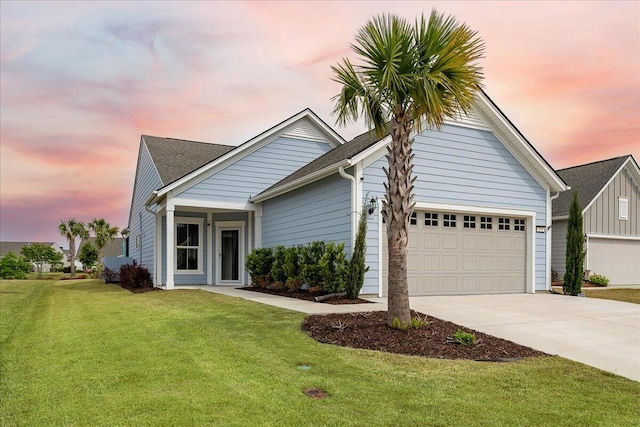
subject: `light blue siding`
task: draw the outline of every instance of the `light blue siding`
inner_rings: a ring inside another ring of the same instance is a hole
[[[254,196],[331,149],[327,143],[281,137],[278,138],[222,170],[210,176],[179,194],[179,198],[202,200],[218,200],[228,202],[247,202],[250,196]]]
[[[138,264],[146,266],[153,275],[154,268],[155,216],[144,209],[144,205],[151,192],[162,186],[161,180],[145,144],[141,142],[140,146],[131,208],[128,227],[130,231],[129,244],[129,256],[135,259]],[[140,235],[140,247],[136,249],[135,244],[137,235]]]
[[[309,243],[317,240],[344,243],[348,255],[351,251],[351,182],[335,174],[303,187],[263,202],[262,213],[262,247],[272,247],[278,245],[290,246]]]
[[[426,131],[416,136],[413,146],[414,155],[415,201],[446,203],[536,211],[536,226],[546,225],[546,191],[496,138],[491,132],[450,125],[446,125],[439,131]],[[379,272],[378,259],[378,221],[370,221],[367,236],[367,264],[371,267],[365,278],[365,286],[363,293],[369,290],[377,293]],[[382,168],[387,166],[387,160],[383,157],[364,169],[363,193],[375,197],[384,197],[383,182],[387,181]],[[535,251],[536,289],[546,289],[546,234],[536,234]]]

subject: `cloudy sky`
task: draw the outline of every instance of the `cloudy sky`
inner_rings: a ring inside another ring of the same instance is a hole
[[[330,98],[340,90],[330,79],[330,66],[351,53],[348,46],[359,27],[376,14],[390,11],[411,19],[434,8],[452,14],[478,32],[487,45],[484,61],[486,92],[556,169],[630,153],[640,160],[640,2],[461,2],[364,2],[130,2],[0,2],[0,241],[49,240],[67,246],[56,230],[60,219],[74,217],[87,221],[99,216],[122,228],[127,226],[140,134],[146,134],[237,145],[308,106],[328,123],[335,124]],[[364,130],[363,123],[336,129],[347,139]]]

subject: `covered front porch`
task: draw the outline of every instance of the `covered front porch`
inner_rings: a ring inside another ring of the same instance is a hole
[[[245,269],[245,256],[254,248],[260,245],[261,213],[260,207],[250,203],[245,204],[195,201],[188,202],[177,199],[170,199],[168,203],[157,206],[155,214],[155,227],[154,266],[153,271],[154,285],[172,289],[177,285],[231,285],[238,286],[248,284],[248,275]]]

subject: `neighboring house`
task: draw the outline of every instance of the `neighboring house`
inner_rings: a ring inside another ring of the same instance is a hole
[[[71,266],[70,257],[70,250],[68,249],[63,249],[61,246],[60,249],[62,251],[63,255],[63,268],[67,268]],[[83,269],[83,265],[78,259],[76,253],[76,258],[74,263],[75,265],[77,270],[79,270]]]
[[[103,258],[126,257],[126,238],[122,237],[117,237],[107,244],[103,250]],[[94,237],[82,238],[79,248],[78,253],[76,256],[77,257],[82,247],[86,242],[89,242],[96,247],[95,242],[96,238]],[[83,268],[84,266],[80,267]]]
[[[585,253],[584,268],[592,274],[599,274],[608,277],[611,285],[640,285],[640,170],[636,161],[631,155],[627,155],[610,159],[564,169],[556,171],[573,190],[561,194],[553,203],[553,217],[552,268],[557,271],[560,279],[565,274],[566,235],[568,218],[573,191],[577,192],[582,209],[583,223],[583,230],[585,234]]]
[[[45,245],[50,246],[58,252],[64,253],[63,252],[60,247],[56,246],[56,242],[0,242],[0,258],[4,257],[7,253],[11,252],[18,256],[22,256],[21,253],[22,248],[36,243]],[[43,263],[42,273],[47,273],[51,272],[52,266],[48,263]],[[36,271],[37,266],[33,263],[31,263],[32,271]]]
[[[378,207],[368,221],[366,262],[369,267],[362,294],[386,295],[386,238],[380,210],[384,192],[386,147],[391,138],[366,133],[346,142],[310,110],[304,110],[237,147],[146,136],[141,138],[129,223],[129,255],[152,271],[155,285],[170,288],[178,284],[240,285],[248,283],[243,258],[252,248],[303,244],[316,240],[343,242],[350,257],[362,202],[374,198]],[[559,176],[485,94],[479,91],[472,115],[449,120],[440,131],[426,130],[416,136],[413,144],[416,212],[411,220],[408,255],[410,295],[534,292],[550,288],[550,260],[551,196],[568,188]]]

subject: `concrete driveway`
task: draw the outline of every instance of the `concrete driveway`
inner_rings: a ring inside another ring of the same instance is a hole
[[[412,309],[480,331],[552,354],[557,355],[627,377],[640,382],[640,305],[601,299],[572,297],[545,293],[529,294],[411,297]]]

